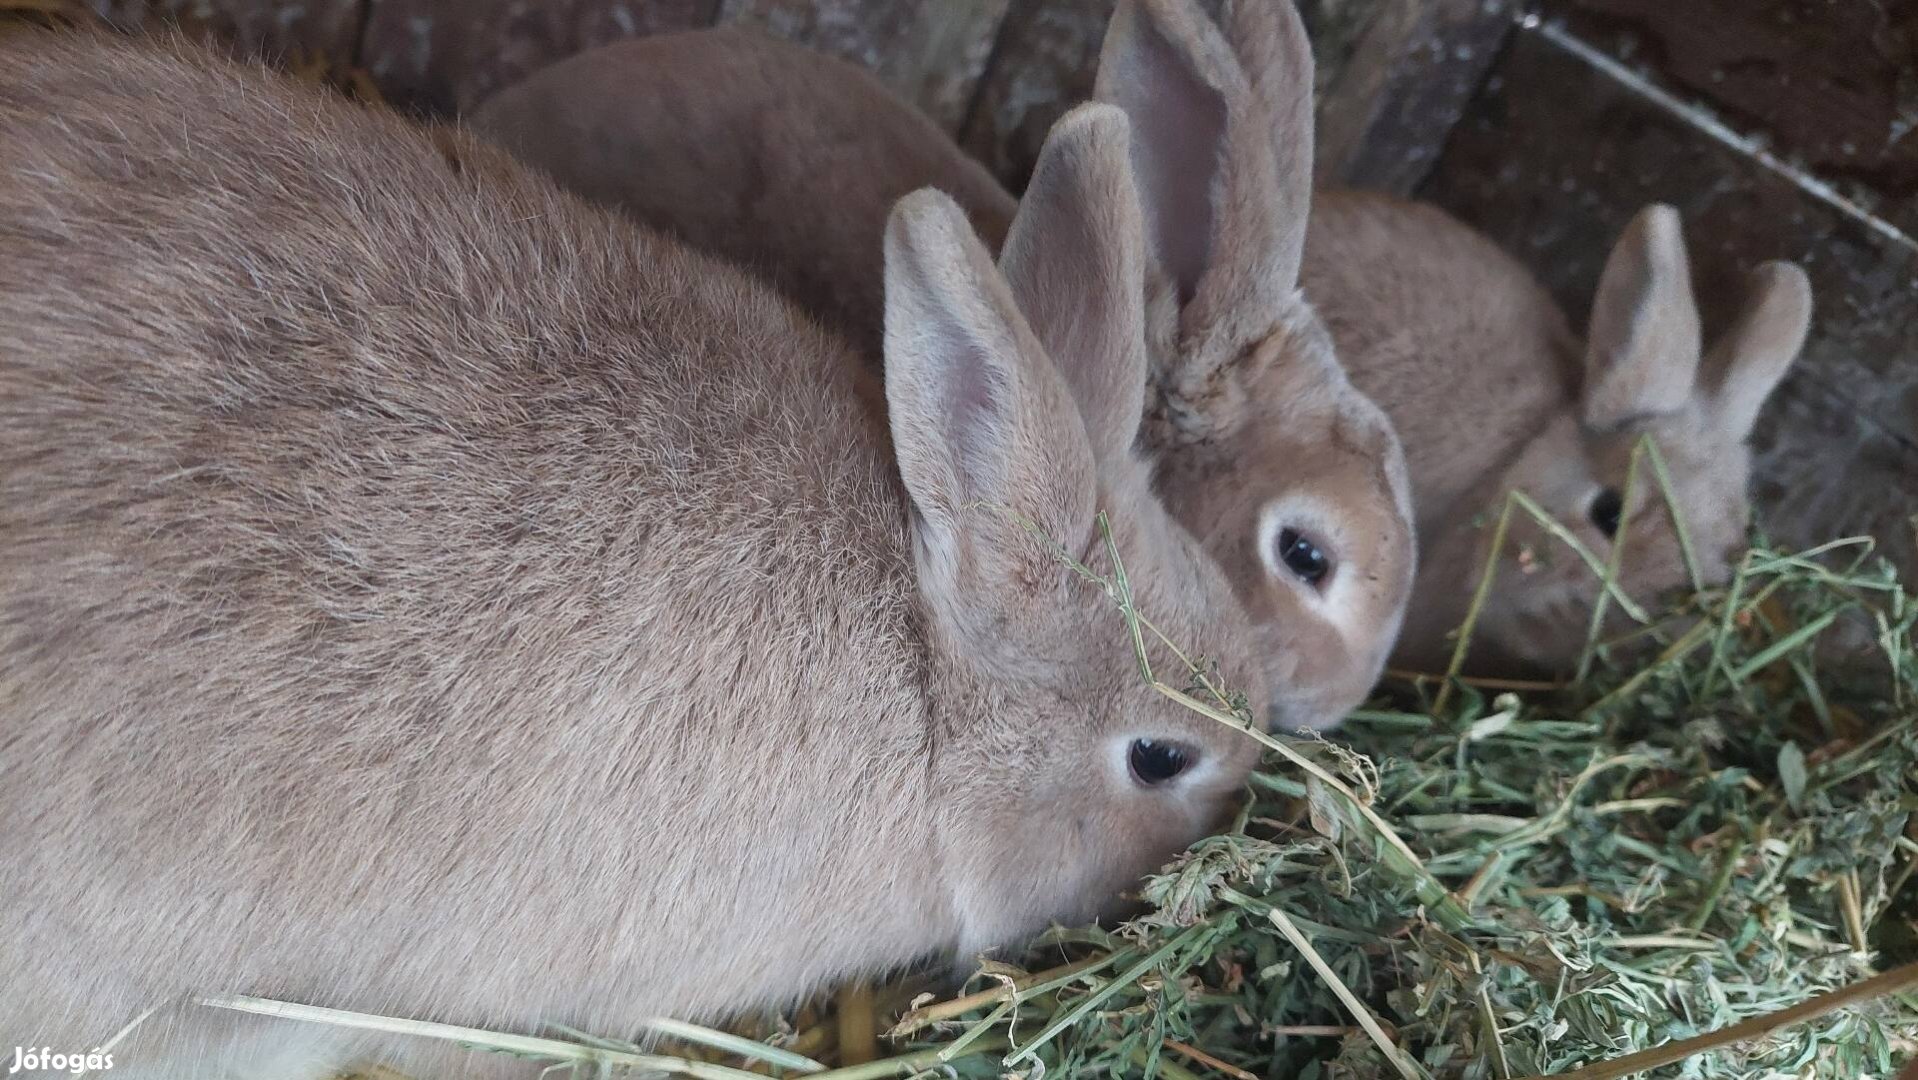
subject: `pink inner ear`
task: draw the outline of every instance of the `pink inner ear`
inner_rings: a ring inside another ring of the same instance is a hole
[[[953,345],[940,389],[945,439],[961,487],[960,500],[1005,497],[1002,491],[1008,427],[1011,422],[1011,395],[1007,377],[980,343],[963,334]]]
[[[1106,87],[1101,95],[1124,109],[1132,125],[1131,153],[1151,254],[1177,286],[1181,304],[1190,299],[1211,259],[1215,213],[1212,199],[1225,137],[1226,104],[1222,95],[1198,77],[1187,60],[1152,21],[1135,10],[1121,48],[1110,51],[1102,63],[1101,78]]]

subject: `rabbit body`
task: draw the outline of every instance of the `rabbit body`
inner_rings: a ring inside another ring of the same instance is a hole
[[[1499,513],[1503,492],[1486,488],[1554,420],[1575,410],[1580,379],[1577,341],[1558,306],[1524,267],[1485,237],[1431,204],[1360,192],[1320,191],[1316,200],[1301,276],[1353,380],[1390,415],[1406,449],[1423,565],[1395,658],[1402,666],[1444,671],[1451,644],[1446,637],[1463,619],[1483,561],[1482,541]],[[1471,415],[1460,415],[1461,403],[1472,403]]]
[[[951,205],[930,196],[899,216],[900,326],[888,429],[861,400],[853,364],[834,341],[750,278],[566,197],[495,151],[175,46],[21,33],[0,41],[0,1030],[15,1041],[74,1051],[182,994],[228,993],[527,1032],[543,1021],[629,1038],[643,1017],[706,1019],[790,1000],[840,978],[879,974],[929,954],[967,957],[1063,920],[1088,919],[1222,813],[1257,748],[1140,684],[1125,621],[1022,531],[967,505],[1013,506],[1095,569],[1106,567],[1094,507],[1110,509],[1139,602],[1172,637],[1241,672],[1251,669],[1229,587],[1149,494],[1112,421],[1136,426],[1143,377],[1137,312],[1096,313],[1116,335],[1096,352],[1134,359],[1134,405],[1085,420]],[[1177,781],[1148,789],[1127,776],[1128,741],[1146,737],[1187,752]],[[965,429],[914,389],[987,385]],[[129,1049],[116,1073],[199,1076],[197,1065],[161,1066]]]

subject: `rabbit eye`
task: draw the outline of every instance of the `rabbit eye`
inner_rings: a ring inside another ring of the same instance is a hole
[[[1619,526],[1623,508],[1621,495],[1615,490],[1609,488],[1600,491],[1594,498],[1587,513],[1591,522],[1607,539],[1615,538]]]
[[[1278,554],[1280,561],[1297,577],[1311,586],[1318,586],[1328,574],[1331,567],[1330,559],[1312,539],[1294,529],[1282,528],[1278,537]]]
[[[1143,785],[1154,786],[1165,783],[1180,774],[1190,764],[1190,755],[1184,750],[1174,745],[1147,739],[1137,739],[1131,743],[1128,754],[1129,765],[1135,779]]]

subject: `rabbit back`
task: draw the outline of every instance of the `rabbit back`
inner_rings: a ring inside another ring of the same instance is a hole
[[[1478,496],[1486,475],[1494,475],[1536,434],[1543,420],[1571,408],[1579,387],[1577,345],[1557,304],[1522,265],[1479,233],[1432,205],[1364,192],[1320,191],[1316,197],[1304,251],[1301,283],[1336,342],[1339,355],[1353,384],[1386,411],[1405,444],[1419,532],[1435,531],[1460,502]],[[1479,402],[1464,423],[1457,402]]]
[[[558,62],[487,99],[469,118],[474,128],[573,190],[753,269],[875,358],[879,355],[883,303],[880,241],[888,212],[900,197],[928,185],[954,196],[990,248],[997,250],[1016,209],[1013,199],[933,121],[856,65],[741,27],[721,27],[617,43]]]

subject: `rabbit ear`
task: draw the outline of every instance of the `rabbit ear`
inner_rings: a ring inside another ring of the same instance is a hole
[[[885,230],[885,391],[896,456],[913,507],[921,585],[933,610],[962,632],[991,635],[1013,606],[1039,599],[1038,582],[1065,582],[1065,567],[1023,533],[1016,514],[1054,540],[1078,551],[1095,520],[1096,472],[1092,450],[1069,391],[1045,356],[960,208],[947,196],[924,188],[898,201]]]
[[[1123,113],[1109,105],[1089,104],[1070,111],[1049,133],[1005,244],[999,265],[1024,317],[1074,396],[1097,462],[1115,461],[1132,450],[1143,412],[1145,376],[1143,244],[1137,197],[1128,161],[1127,123]]]
[[[1265,147],[1272,155],[1276,181],[1269,206],[1276,249],[1270,254],[1271,271],[1289,286],[1297,282],[1313,189],[1315,128],[1314,109],[1315,62],[1306,28],[1292,0],[1228,0],[1223,15],[1228,39],[1263,111],[1262,124],[1244,133],[1233,132],[1232,138],[1254,140],[1263,132]]]
[[[1696,379],[1700,350],[1700,328],[1678,213],[1669,206],[1655,204],[1642,210],[1631,222],[1607,260],[1593,304],[1586,355],[1586,375],[1582,401],[1585,425],[1596,430],[1614,430],[1642,417],[1674,412],[1690,401]]]
[[[1132,123],[1131,158],[1138,185],[1152,273],[1175,295],[1182,335],[1202,335],[1251,306],[1288,297],[1296,285],[1310,186],[1310,55],[1288,0],[1259,0],[1235,5],[1231,18],[1245,58],[1261,64],[1255,80],[1218,30],[1192,0],[1120,0],[1102,48],[1096,87],[1097,99],[1120,107]],[[1285,102],[1283,121],[1275,119],[1266,99]]]
[[[1114,12],[1103,43],[1096,83],[1096,99],[1123,109],[1131,124],[1133,164],[1144,212],[1149,255],[1158,270],[1168,278],[1182,303],[1193,295],[1211,257],[1217,225],[1212,196],[1226,124],[1226,104],[1221,82],[1230,57],[1205,22],[1177,4],[1121,0]]]
[[[1811,287],[1805,272],[1795,264],[1780,261],[1763,264],[1752,272],[1746,302],[1735,321],[1713,348],[1708,369],[1719,373],[1719,384],[1709,400],[1710,413],[1721,430],[1741,440],[1751,429],[1761,408],[1805,344],[1812,312]]]

